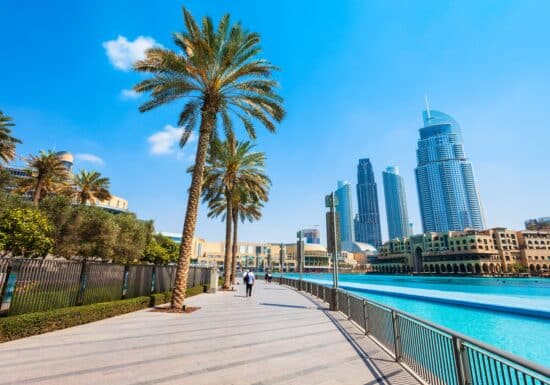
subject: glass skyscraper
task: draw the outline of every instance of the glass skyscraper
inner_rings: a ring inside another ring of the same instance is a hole
[[[337,199],[336,211],[338,214],[340,225],[340,238],[342,242],[347,241],[353,241],[354,239],[353,216],[351,186],[348,182],[338,181],[337,188],[335,192]]]
[[[358,214],[355,220],[356,235],[355,240],[360,242],[368,243],[378,248],[382,243],[381,235],[377,189],[371,162],[367,157],[366,159],[360,159],[357,170],[357,186]]]
[[[485,227],[482,209],[480,200],[475,182],[471,163],[466,159],[459,125],[453,118],[442,112],[428,109],[423,114],[424,127],[419,130],[420,138],[418,142],[417,157],[418,166],[415,171],[423,228],[424,232],[430,231],[441,232],[453,230],[462,230],[466,228],[481,229]]]
[[[387,219],[389,239],[402,238],[410,235],[409,232],[409,223],[407,206],[403,178],[399,173],[398,167],[391,166],[386,168],[386,170],[382,172]]]

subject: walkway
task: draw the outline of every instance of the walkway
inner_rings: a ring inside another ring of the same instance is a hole
[[[255,286],[253,298],[245,298],[242,285],[237,292],[223,292],[192,297],[188,301],[189,306],[201,306],[200,310],[186,315],[141,311],[77,327],[6,343],[0,345],[0,384],[49,384],[92,385],[213,384],[221,385],[234,384],[316,384],[395,384],[414,385],[416,381],[375,344],[339,314],[329,312],[319,306],[320,302],[307,295],[277,284],[265,284],[261,281]]]

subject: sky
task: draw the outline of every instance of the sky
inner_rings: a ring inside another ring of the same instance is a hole
[[[173,47],[171,33],[184,30],[181,9],[184,4],[197,19],[207,15],[217,20],[225,13],[262,36],[263,56],[282,69],[276,74],[288,113],[275,135],[259,130],[256,149],[267,154],[267,171],[274,184],[261,221],[240,226],[241,241],[294,242],[297,229],[318,225],[325,240],[324,196],[336,187],[337,180],[348,180],[355,188],[357,159],[370,157],[377,180],[383,238],[387,238],[381,171],[390,165],[398,166],[405,180],[409,215],[417,234],[421,226],[414,173],[418,135],[425,94],[432,108],[452,115],[462,126],[466,154],[473,165],[488,227],[499,226],[521,229],[526,218],[550,215],[550,132],[547,114],[550,98],[550,51],[548,47],[550,2],[497,0],[429,1],[352,0],[324,1],[189,0],[185,1],[97,0],[1,1],[0,109],[16,120],[14,134],[25,142],[17,150],[23,156],[45,149],[67,150],[76,155],[75,168],[96,169],[111,179],[112,193],[129,200],[129,208],[141,218],[154,220],[158,231],[181,232],[190,178],[186,171],[194,156],[194,142],[179,150],[177,117],[183,101],[142,114],[137,107],[147,99],[132,92],[131,87],[145,77],[130,68],[149,46]],[[206,219],[206,208],[200,209],[196,235],[211,240],[223,240],[224,227],[220,220]]]

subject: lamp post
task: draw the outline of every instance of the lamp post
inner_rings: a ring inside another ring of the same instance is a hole
[[[330,303],[330,310],[337,310],[338,306],[337,302],[338,300],[337,292],[338,288],[338,245],[337,238],[336,215],[335,207],[337,204],[337,198],[333,192],[325,197],[325,206],[330,209],[331,223],[332,227],[328,230],[332,232],[332,250],[333,272],[333,278],[332,299]]]
[[[284,253],[283,248],[284,246],[282,242],[280,244],[280,250],[279,254],[280,262],[280,269],[281,277],[284,271]]]
[[[303,231],[301,230],[297,232],[298,243],[297,241],[297,251],[299,275],[299,289],[300,291],[302,287],[303,271],[304,258],[303,251],[303,240],[302,242],[303,235]]]

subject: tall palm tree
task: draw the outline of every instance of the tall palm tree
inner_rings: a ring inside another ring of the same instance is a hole
[[[26,160],[28,166],[26,170],[28,177],[21,179],[20,184],[16,191],[23,193],[28,192],[32,192],[34,205],[38,206],[39,201],[47,194],[62,191],[66,191],[70,180],[70,172],[56,153],[49,151],[42,151],[37,155],[31,155]]]
[[[239,142],[231,135],[227,140],[220,142],[216,141],[212,143],[211,150],[208,155],[204,172],[203,193],[203,199],[210,207],[209,217],[215,217],[221,215],[226,224],[226,235],[224,264],[225,268],[223,287],[227,289],[233,280],[233,266],[237,261],[232,262],[232,252],[234,261],[236,253],[236,224],[240,211],[251,210],[250,204],[255,201],[266,200],[270,181],[264,172],[265,160],[265,153],[251,151],[255,147],[249,142]],[[233,242],[231,237],[234,233]]]
[[[4,115],[2,111],[0,111],[0,167],[2,162],[7,163],[13,160],[15,157],[16,152],[15,151],[16,144],[21,143],[19,139],[14,138],[11,134],[11,127],[15,126],[11,117]]]
[[[88,201],[96,199],[102,201],[111,199],[111,194],[109,190],[110,186],[110,182],[109,178],[101,176],[100,172],[94,171],[89,172],[83,169],[79,173],[74,176],[74,195],[78,203],[84,206]]]
[[[276,129],[275,124],[283,119],[282,99],[276,92],[277,83],[270,77],[277,68],[265,60],[258,58],[261,52],[258,34],[244,30],[239,23],[231,25],[229,15],[225,15],[216,27],[210,18],[204,17],[200,27],[188,11],[183,9],[186,31],[173,34],[173,40],[179,50],[175,51],[159,47],[148,50],[145,58],[134,65],[135,70],[152,74],[150,78],[142,81],[133,88],[140,93],[150,92],[152,98],[139,107],[144,112],[180,99],[185,100],[178,122],[183,129],[179,146],[184,146],[197,125],[199,135],[194,167],[183,228],[174,292],[171,304],[172,308],[181,308],[184,301],[189,265],[200,197],[205,160],[212,140],[216,138],[218,121],[227,134],[233,132],[233,120],[238,119],[242,122],[249,136],[255,138],[255,123],[260,123],[273,133]]]

